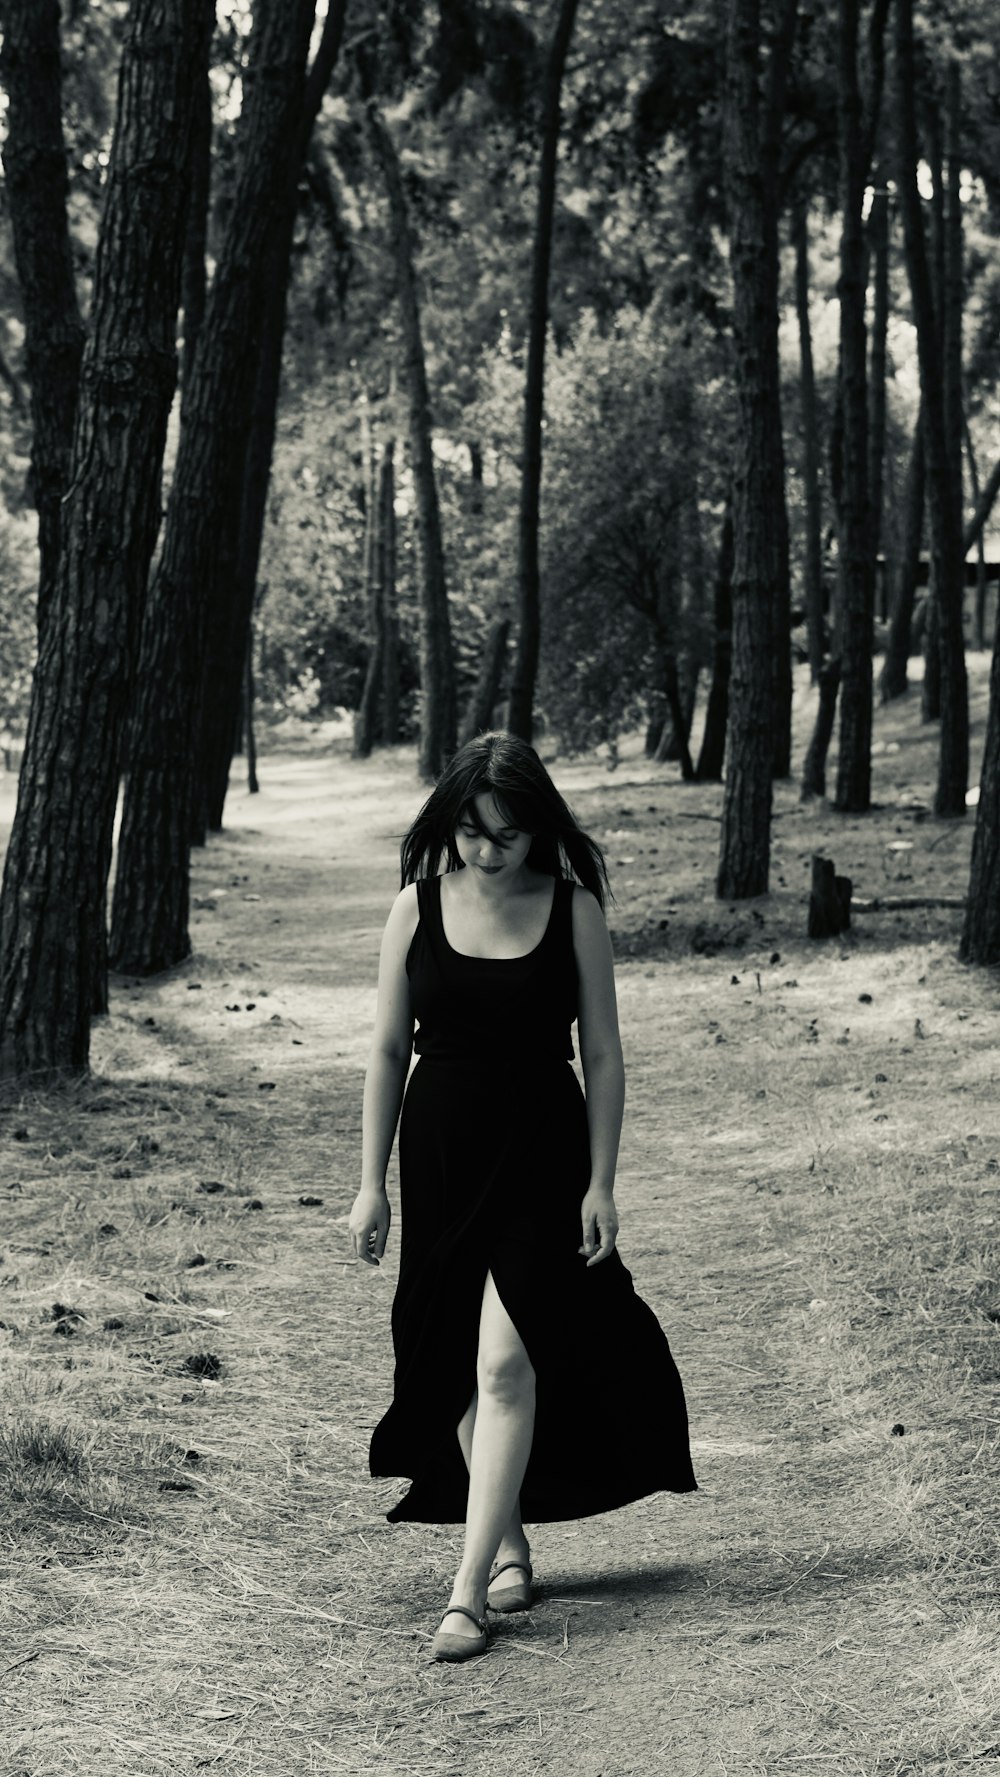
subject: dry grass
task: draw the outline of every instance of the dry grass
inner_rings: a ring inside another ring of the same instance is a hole
[[[970,832],[927,819],[934,742],[906,708],[880,716],[876,815],[845,822],[779,791],[773,896],[731,911],[712,900],[719,791],[685,789],[632,755],[611,775],[594,759],[558,765],[556,776],[611,856],[630,1094],[620,1182],[625,1260],[669,1331],[689,1393],[701,1493],[538,1532],[542,1600],[529,1618],[501,1622],[488,1658],[454,1670],[429,1665],[426,1651],[459,1549],[454,1527],[388,1526],[381,1515],[401,1489],[366,1478],[366,1438],[390,1390],[391,1263],[374,1277],[345,1261],[344,1223],[353,1192],[378,931],[394,885],[394,840],[420,798],[405,753],[353,767],[338,754],[265,759],[262,797],[234,797],[231,830],[196,861],[196,953],[189,965],[145,986],[118,983],[87,1084],[0,1104],[0,1351],[5,1372],[0,1439],[0,1777],[151,1777],[184,1771],[518,1777],[804,1777],[936,1777],[1000,1765],[997,1616],[1000,1311],[996,980],[955,963],[956,914],[864,915],[843,945],[805,941],[803,887],[810,850],[828,849],[863,892],[963,890]]]

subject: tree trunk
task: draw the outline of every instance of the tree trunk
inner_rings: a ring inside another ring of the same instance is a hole
[[[964,292],[961,137],[962,133],[961,77],[958,59],[953,58],[948,66],[946,86],[945,135],[947,193],[945,219],[943,310],[943,398],[946,457],[955,557],[941,583],[948,597],[938,601],[941,636],[941,753],[935,809],[938,814],[965,815],[969,752],[969,717],[964,625],[965,585],[965,551],[963,547],[963,326]]]
[[[924,417],[928,507],[930,513],[932,573],[940,624],[942,709],[939,771],[934,808],[939,817],[964,815],[968,770],[968,700],[963,631],[964,569],[960,490],[960,461],[954,462],[955,429],[953,407],[957,399],[959,414],[958,446],[960,451],[960,390],[953,392],[954,369],[943,375],[938,343],[941,338],[928,269],[916,173],[918,157],[914,93],[913,0],[896,0],[896,60],[899,155],[898,182],[917,342]],[[960,255],[958,163],[958,79],[956,66],[948,79],[949,163],[955,174],[950,199],[956,213],[950,220],[946,258],[945,364],[953,367],[956,349],[960,357],[960,293],[961,265],[955,264],[956,248]]]
[[[669,631],[660,624],[656,624],[656,643],[658,659],[658,678],[669,717],[654,756],[655,763],[665,763],[671,754],[680,761],[683,782],[695,781],[695,769],[691,759],[688,744],[689,722],[686,726],[676,655],[670,641]]]
[[[759,0],[728,0],[726,39],[725,173],[733,287],[733,326],[738,413],[734,474],[733,638],[727,764],[716,892],[729,900],[767,892],[774,751],[775,619],[783,573],[782,546],[786,542],[778,355],[778,198],[777,153],[788,63],[795,30],[796,4],[787,0],[772,35],[766,116],[758,89],[761,31]]]
[[[889,259],[890,255],[889,196],[883,172],[877,168],[874,174],[874,189],[868,223],[868,240],[873,269],[874,296],[871,335],[871,354],[868,396],[869,517],[870,521],[869,552],[874,576],[882,539],[886,417],[887,338],[889,310]],[[879,592],[879,617],[884,623],[888,615],[888,591],[883,571]]]
[[[182,397],[190,381],[199,333],[204,314],[207,285],[206,255],[211,177],[212,124],[212,95],[208,69],[194,94],[194,121],[191,139],[188,216],[181,279],[181,303],[183,319],[183,348],[181,364]]]
[[[287,157],[283,195],[277,203],[260,273],[262,317],[257,342],[252,403],[242,475],[231,479],[231,504],[222,521],[220,556],[215,592],[208,604],[201,697],[200,740],[195,761],[196,802],[203,808],[205,825],[213,831],[221,828],[233,752],[230,734],[241,691],[241,666],[252,621],[278,407],[292,245],[297,211],[299,179],[316,117],[338,57],[343,34],[346,0],[335,0],[328,8],[320,43],[305,82],[293,147]]]
[[[500,695],[511,623],[509,615],[503,614],[495,619],[489,630],[483,652],[479,673],[461,725],[460,740],[462,744],[479,733],[488,731],[492,724],[493,711]]]
[[[963,536],[963,555],[967,553],[981,535],[990,515],[1000,489],[1000,459],[994,465],[989,478],[978,499],[973,517],[965,528]]]
[[[250,794],[259,793],[255,720],[255,683],[253,663],[253,627],[251,623],[247,636],[243,706],[247,768],[247,787]]]
[[[734,542],[731,500],[727,499],[720,538],[714,596],[714,630],[712,678],[696,775],[697,781],[722,781],[728,709],[732,638],[732,583]]]
[[[844,812],[866,812],[870,805],[874,562],[871,547],[866,352],[866,278],[863,203],[867,172],[861,123],[862,109],[857,67],[859,0],[839,0],[837,72],[839,190],[842,221],[839,292],[840,324],[840,388],[843,416],[842,445],[842,495],[839,505],[838,558],[841,666],[839,747],[835,807]]]
[[[548,316],[548,290],[561,112],[561,90],[564,69],[579,0],[561,0],[545,70],[542,96],[541,147],[530,300],[523,434],[518,560],[518,631],[512,667],[507,716],[507,729],[530,743],[533,731],[533,706],[541,637],[540,606],[539,535],[545,350]]]
[[[813,733],[804,763],[800,792],[802,801],[812,797],[823,798],[826,794],[826,762],[834,727],[841,672],[841,658],[838,652],[833,652],[825,662],[820,672],[818,709]]]
[[[61,58],[59,0],[3,0],[0,78],[8,99],[3,161],[17,272],[23,301],[26,367],[30,387],[33,430],[30,476],[31,497],[38,511],[40,564],[37,618],[40,641],[57,582],[62,502],[68,486],[84,329],[77,302],[67,215],[68,178],[61,108]]]
[[[384,452],[391,449],[391,442],[384,447],[383,458],[376,469],[370,446],[366,441],[364,455],[369,466],[365,544],[366,603],[369,650],[361,696],[354,724],[353,757],[367,758],[381,735],[380,708],[382,692],[385,638],[385,621],[383,571],[384,550],[381,533],[384,514],[382,487]]]
[[[976,573],[976,587],[974,611],[973,642],[977,650],[982,650],[986,647],[985,636],[986,606],[988,587],[983,536],[981,529],[975,540],[977,550]],[[974,506],[979,507],[981,495],[977,466],[971,433],[963,411],[963,431]]]
[[[397,153],[390,134],[372,99],[367,108],[370,134],[385,181],[389,201],[390,230],[404,347],[404,378],[408,400],[410,461],[414,482],[421,565],[419,651],[420,655],[421,705],[418,765],[423,778],[435,779],[455,749],[457,720],[454,670],[443,544],[433,456],[432,426],[415,266],[415,250]]]
[[[1000,605],[998,601],[990,684],[989,713],[980,775],[979,796],[972,850],[969,890],[959,953],[961,959],[970,963],[994,965],[1000,963]]]
[[[143,632],[137,704],[119,844],[111,939],[113,966],[141,975],[163,970],[189,954],[189,857],[202,681],[205,610],[216,583],[220,552],[245,462],[233,441],[247,438],[253,405],[265,250],[285,188],[287,156],[296,138],[314,0],[260,10],[254,79],[248,94],[231,222],[209,294],[185,409],[159,564],[151,588]]]
[[[90,332],[83,357],[70,483],[65,499],[58,577],[36,669],[16,816],[8,849],[0,915],[0,1074],[13,1077],[87,1068],[91,1006],[102,998],[98,978],[117,786],[119,750],[148,570],[160,518],[160,483],[167,419],[176,382],[176,325],[193,89],[206,64],[213,8],[204,0],[135,0],[126,30],[119,75],[117,114],[95,270]]]
[[[925,482],[923,417],[921,410],[917,418],[910,453],[906,484],[903,527],[898,556],[894,569],[889,628],[885,658],[880,679],[880,695],[883,702],[889,702],[906,694],[908,687],[908,662],[911,644],[911,630],[923,536]]]
[[[683,553],[677,633],[676,667],[681,725],[679,731],[670,707],[662,707],[659,726],[650,749],[647,736],[647,754],[658,763],[683,761],[683,752],[689,745],[704,654],[705,565],[699,497],[700,485],[700,439],[694,403],[686,403],[687,426],[685,455],[687,494],[684,502]]]
[[[397,598],[395,498],[395,441],[391,438],[386,445],[380,483],[380,513],[379,530],[381,546],[382,628],[383,632],[381,701],[381,721],[383,741],[387,745],[398,745],[400,724],[399,624]]]
[[[823,664],[822,516],[819,471],[819,438],[809,303],[808,210],[806,199],[800,195],[796,200],[792,214],[792,234],[796,264],[796,303],[800,351],[800,386],[802,415],[805,536],[804,575],[806,631],[811,680],[816,684]]]
[[[940,616],[938,600],[936,560],[932,551],[929,563],[927,591],[922,643],[923,663],[923,675],[921,689],[921,721],[925,724],[937,722],[941,715],[941,690],[942,678],[941,665]]]

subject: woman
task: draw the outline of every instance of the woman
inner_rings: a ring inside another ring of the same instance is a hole
[[[465,1523],[464,1553],[432,1650],[434,1659],[465,1660],[487,1648],[486,1606],[500,1612],[529,1608],[533,1570],[523,1524],[596,1514],[661,1489],[694,1490],[683,1390],[665,1338],[619,1257],[613,1185],[625,1094],[611,949],[602,911],[607,882],[602,852],[579,827],[531,746],[502,731],[476,737],[454,756],[402,843],[402,889],[390,912],[382,942],[375,1030],[363,1104],[362,1186],[349,1218],[353,1251],[364,1263],[379,1264],[391,1224],[384,1176],[399,1115],[402,1240],[392,1323],[396,1363],[393,1403],[371,1438],[371,1473],[408,1476],[413,1485],[388,1518]],[[587,1097],[570,1066],[575,1018]],[[403,1095],[412,1049],[420,1058]]]

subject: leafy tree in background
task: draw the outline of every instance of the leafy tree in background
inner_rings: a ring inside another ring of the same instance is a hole
[[[655,304],[643,315],[623,310],[606,337],[595,316],[585,317],[573,342],[552,365],[548,397],[547,454],[548,515],[544,536],[545,627],[539,693],[546,724],[574,747],[615,742],[636,720],[652,718],[658,738],[668,712],[684,756],[688,726],[681,699],[678,659],[705,657],[708,616],[701,566],[686,537],[695,503],[720,513],[726,492],[714,452],[705,453],[701,476],[692,436],[722,437],[731,411],[731,395],[720,369],[721,351],[710,327],[673,320]],[[683,775],[695,776],[689,757]]]

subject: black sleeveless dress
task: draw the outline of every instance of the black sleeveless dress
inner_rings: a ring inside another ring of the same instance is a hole
[[[695,1490],[682,1385],[664,1334],[617,1252],[589,1269],[581,1254],[580,1202],[589,1184],[589,1138],[584,1096],[572,1067],[571,1025],[578,1009],[571,918],[572,895],[589,891],[557,878],[547,931],[537,948],[519,959],[473,959],[451,949],[442,926],[439,876],[417,882],[419,920],[406,963],[418,1025],[414,1046],[419,1059],[405,1090],[399,1137],[402,1225],[399,1280],[391,1313],[395,1360],[394,1400],[371,1437],[371,1474],[412,1478],[409,1492],[387,1515],[389,1519],[460,1523],[466,1515],[468,1479],[456,1432],[475,1389],[479,1315],[487,1270],[522,1339],[536,1374],[536,1412],[532,1448],[520,1496],[525,1522],[574,1519],[614,1508],[658,1490]]]

